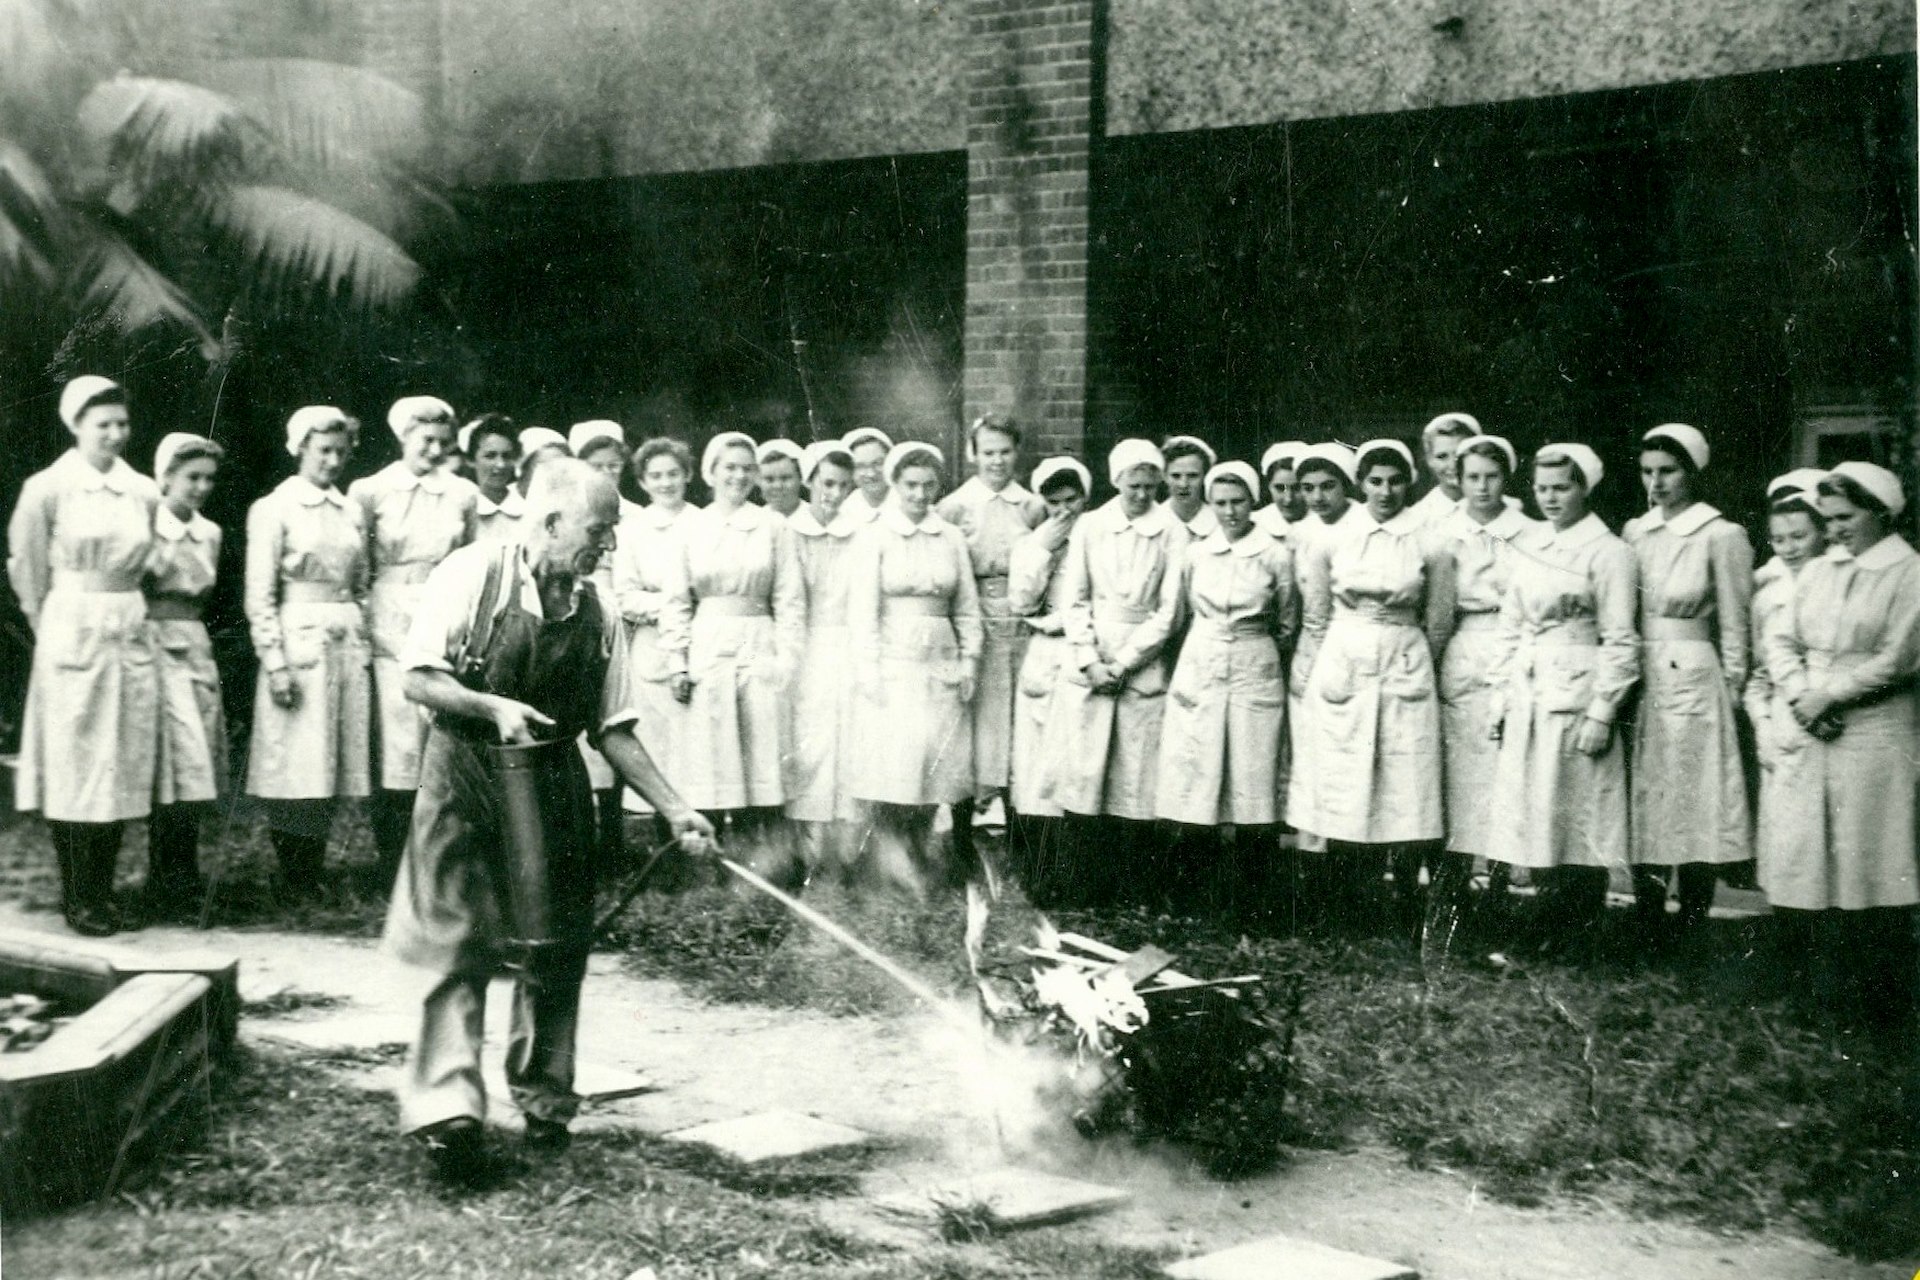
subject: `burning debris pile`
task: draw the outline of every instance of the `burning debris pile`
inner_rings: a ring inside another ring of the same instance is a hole
[[[1067,1108],[1076,1127],[1088,1137],[1125,1131],[1140,1141],[1169,1141],[1192,1151],[1216,1177],[1244,1176],[1271,1165],[1279,1157],[1293,1033],[1302,996],[1298,976],[1288,977],[1277,994],[1261,974],[1200,980],[1173,969],[1174,957],[1155,946],[1126,952],[1091,938],[1057,930],[1044,916],[980,885],[969,886],[967,950],[983,1012],[1002,1039],[1052,1051],[1063,1064],[1058,1089],[1048,1102]]]

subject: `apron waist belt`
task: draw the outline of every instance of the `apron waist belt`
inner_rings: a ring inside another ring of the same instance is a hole
[[[881,603],[882,616],[914,616],[947,617],[952,612],[948,598],[944,596],[912,595],[884,596]]]
[[[1141,624],[1152,616],[1154,610],[1118,603],[1096,603],[1093,608],[1093,618],[1096,623],[1135,625]]]
[[[136,592],[140,589],[140,575],[136,572],[117,572],[56,569],[52,572],[49,584],[50,590],[77,593],[110,594]]]
[[[710,596],[700,598],[697,603],[697,613],[709,616],[728,617],[751,617],[770,616],[771,611],[767,602],[756,597],[736,596]]]
[[[150,621],[201,621],[203,614],[203,598],[175,593],[161,593],[148,596],[147,611]]]
[[[1712,641],[1716,634],[1711,618],[1701,618],[1651,617],[1643,620],[1643,638],[1650,641]]]
[[[436,565],[432,562],[410,562],[383,566],[374,574],[373,583],[377,586],[417,585],[425,582]]]
[[[1389,626],[1419,626],[1419,619],[1414,609],[1410,607],[1382,606],[1361,607],[1336,605],[1333,614],[1334,620],[1342,620],[1368,622]]]
[[[318,582],[288,581],[281,585],[281,604],[353,603],[353,595],[344,585]]]
[[[1570,619],[1534,633],[1525,637],[1526,642],[1537,647],[1574,647],[1593,646],[1599,643],[1598,623],[1591,619]]]
[[[1244,638],[1271,637],[1272,631],[1269,619],[1257,616],[1231,620],[1200,618],[1194,620],[1192,631],[1197,634],[1201,633],[1218,638]]]

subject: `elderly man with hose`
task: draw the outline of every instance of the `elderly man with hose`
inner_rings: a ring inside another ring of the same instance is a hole
[[[690,853],[711,846],[712,827],[668,786],[636,735],[623,632],[611,603],[601,601],[589,580],[601,557],[611,552],[620,509],[613,484],[587,464],[561,458],[540,468],[516,540],[457,549],[432,572],[402,655],[407,696],[432,714],[419,796],[386,926],[385,948],[421,973],[421,1016],[399,1092],[401,1128],[427,1145],[440,1178],[472,1184],[487,1168],[481,1127],[486,1103],[480,1060],[487,983],[504,968],[516,977],[505,1073],[513,1100],[526,1119],[525,1139],[533,1151],[564,1151],[578,1100],[572,1089],[580,994],[592,932],[594,801],[574,740],[585,731],[626,783],[652,803]]]

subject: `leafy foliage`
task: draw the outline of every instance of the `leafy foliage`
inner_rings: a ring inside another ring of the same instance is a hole
[[[366,69],[303,57],[239,57],[211,60],[156,34],[139,0],[0,0],[0,206],[0,301],[20,315],[32,310],[88,324],[103,318],[125,334],[153,331],[188,336],[209,361],[222,355],[229,317],[332,304],[356,312],[391,307],[408,297],[421,273],[400,240],[417,228],[417,210],[444,211],[417,172],[427,152],[427,111],[417,95]]]

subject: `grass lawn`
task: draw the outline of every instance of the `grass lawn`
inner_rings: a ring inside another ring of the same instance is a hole
[[[1469,938],[1442,964],[1393,941],[1252,937],[1213,921],[1113,910],[1062,914],[1063,925],[1126,947],[1156,942],[1196,976],[1301,974],[1306,993],[1294,1051],[1290,1141],[1308,1148],[1384,1144],[1414,1163],[1468,1172],[1486,1192],[1519,1205],[1597,1199],[1642,1216],[1678,1216],[1718,1229],[1792,1228],[1864,1260],[1920,1253],[1920,1056],[1912,1047],[1834,1031],[1770,990],[1768,949],[1760,925],[1717,921],[1708,961],[1685,966],[1642,964],[1622,929],[1588,962],[1488,968]],[[675,1274],[905,1276],[1151,1274],[1150,1260],[1123,1253],[1090,1261],[1085,1245],[1039,1238],[893,1254],[822,1232],[792,1198],[830,1189],[832,1172],[754,1182],[695,1167],[643,1137],[584,1135],[564,1166],[516,1168],[504,1189],[480,1199],[422,1197],[422,1168],[399,1142],[367,1142],[392,1124],[386,1100],[353,1091],[313,1064],[254,1056],[225,1080],[210,1146],[175,1157],[119,1201],[8,1229],[7,1257],[26,1275],[61,1274],[61,1257],[89,1260],[66,1274],[436,1276],[548,1273],[624,1277],[642,1265],[674,1264]],[[907,1007],[895,987],[768,904],[719,887],[642,895],[609,942],[639,974],[670,977],[715,1000],[882,1014]],[[203,861],[220,873],[209,922],[371,937],[379,931],[383,896],[361,882],[372,861],[362,826],[351,830],[346,863],[325,899],[287,914],[274,899],[266,841],[245,823],[225,831]],[[970,999],[959,901],[854,903],[832,892],[810,895],[829,914],[939,987]],[[42,908],[58,904],[42,827],[18,822],[0,830],[0,895]],[[143,858],[136,833],[123,857],[122,898],[133,904]]]
[[[807,1196],[840,1190],[849,1172],[813,1163],[785,1174],[740,1171],[684,1154],[643,1135],[601,1132],[580,1135],[564,1160],[529,1162],[499,1133],[505,1166],[500,1184],[482,1194],[437,1192],[427,1178],[424,1158],[392,1134],[391,1100],[344,1084],[326,1067],[266,1052],[243,1052],[222,1077],[213,1130],[202,1149],[174,1155],[116,1199],[59,1215],[7,1222],[6,1263],[21,1276],[169,1280],[280,1276],[412,1280],[544,1276],[620,1280],[645,1266],[672,1277],[928,1280],[1155,1276],[1157,1257],[1056,1234],[972,1244],[927,1244],[907,1252],[856,1240],[822,1226],[807,1209]]]

